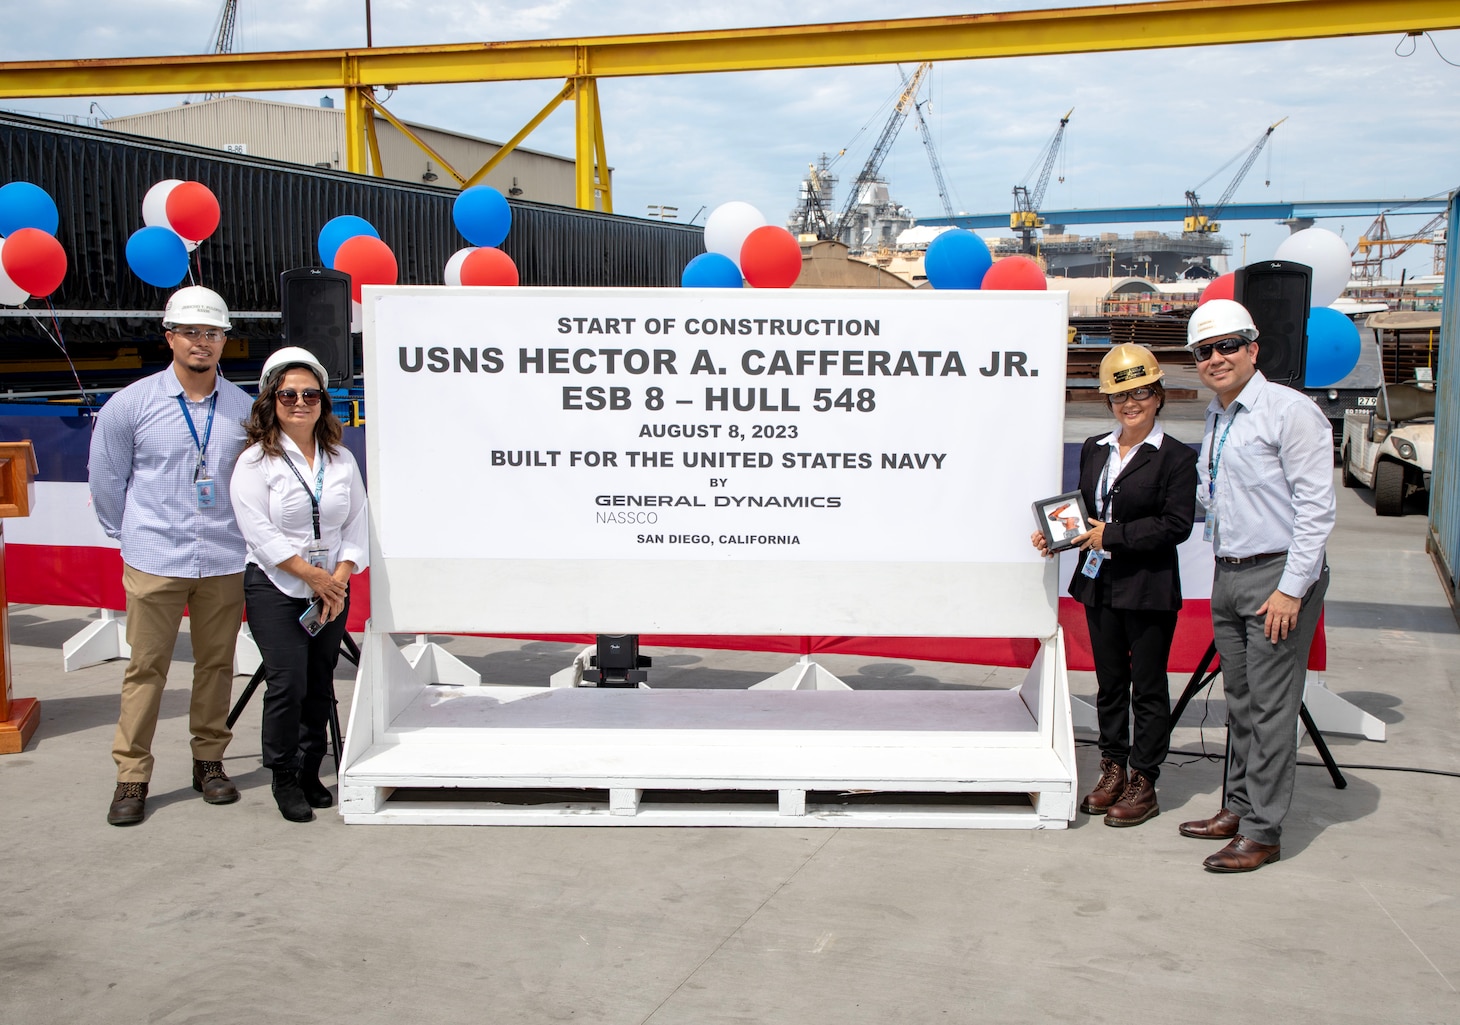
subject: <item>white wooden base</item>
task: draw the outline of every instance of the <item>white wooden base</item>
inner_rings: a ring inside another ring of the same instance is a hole
[[[1308,671],[1303,699],[1315,724],[1322,733],[1356,736],[1375,741],[1384,741],[1386,737],[1386,726],[1384,722],[1331,691],[1318,673]]]
[[[261,652],[253,638],[250,628],[246,622],[241,625],[236,641],[233,670],[235,676],[252,676],[262,664]]]
[[[1075,768],[1061,638],[1048,639],[1021,687],[994,691],[865,691],[814,689],[693,690],[442,686],[424,683],[390,637],[367,628],[341,774],[340,811],[347,823],[629,825],[872,826],[1062,828],[1074,817]],[[793,670],[799,680],[817,680],[819,667],[807,661]]]
[[[442,684],[456,686],[476,686],[481,684],[480,675],[443,647],[428,640],[428,635],[416,635],[415,641],[402,648],[402,654],[425,684]]]
[[[63,672],[71,672],[120,658],[130,658],[131,650],[125,639],[125,616],[113,610],[101,609],[99,617],[63,643]]]

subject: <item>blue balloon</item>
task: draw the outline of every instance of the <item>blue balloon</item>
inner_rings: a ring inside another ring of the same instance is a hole
[[[1358,328],[1351,319],[1339,311],[1326,307],[1311,309],[1307,324],[1308,342],[1305,372],[1305,387],[1324,388],[1337,384],[1355,368],[1361,353],[1361,342]]]
[[[992,264],[992,257],[987,245],[978,235],[964,229],[954,228],[939,234],[926,249],[924,265],[928,281],[936,289],[979,289],[984,276]]]
[[[156,287],[167,288],[176,285],[187,275],[189,259],[185,243],[177,233],[168,228],[160,226],[146,226],[133,233],[126,245],[126,259],[133,272],[144,281]]]
[[[681,287],[732,288],[742,288],[744,283],[740,270],[730,258],[722,254],[706,252],[693,258],[682,273]]]
[[[375,227],[363,218],[353,215],[341,215],[331,219],[321,228],[318,239],[318,250],[321,260],[326,268],[333,269],[335,257],[340,246],[348,239],[363,235],[379,238],[379,234]]]
[[[55,236],[59,223],[58,209],[53,199],[46,191],[31,183],[18,181],[9,183],[0,188],[0,236],[7,237],[23,227],[35,228]]]
[[[453,220],[460,233],[473,245],[479,247],[498,247],[506,237],[511,226],[512,216],[510,207],[505,197],[494,187],[479,185],[464,190],[457,195],[453,207]]]

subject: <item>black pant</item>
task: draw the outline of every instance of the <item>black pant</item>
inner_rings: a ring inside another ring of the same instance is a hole
[[[244,584],[248,624],[262,656],[266,682],[262,721],[262,760],[266,769],[297,770],[301,757],[321,761],[327,750],[326,729],[334,694],[332,680],[346,626],[349,600],[340,614],[311,639],[298,620],[311,600],[290,597],[279,591],[260,568],[250,563],[246,568]]]
[[[1105,606],[1085,606],[1098,686],[1097,703],[1101,756],[1140,771],[1154,782],[1169,751],[1170,717],[1171,710],[1167,666],[1177,620],[1177,612],[1116,609]],[[1130,740],[1132,717],[1134,725],[1134,741]]]

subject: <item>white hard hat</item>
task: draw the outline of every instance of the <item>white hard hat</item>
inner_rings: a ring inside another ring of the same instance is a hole
[[[1207,339],[1232,335],[1240,335],[1250,341],[1256,340],[1259,333],[1249,312],[1238,302],[1227,299],[1214,299],[1202,304],[1192,315],[1188,325],[1187,348],[1193,347]]]
[[[202,286],[188,286],[177,291],[168,299],[163,315],[163,325],[169,329],[182,325],[207,325],[229,330],[231,326],[227,304],[217,292]]]
[[[259,381],[259,391],[264,392],[270,378],[285,371],[291,367],[302,366],[312,371],[319,381],[321,389],[327,389],[329,377],[327,372],[316,356],[304,348],[293,346],[286,346],[272,353],[265,362]]]

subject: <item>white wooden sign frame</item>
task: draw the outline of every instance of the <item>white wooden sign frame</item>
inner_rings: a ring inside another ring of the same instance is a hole
[[[1008,826],[1062,827],[1074,816],[1074,761],[1065,660],[1056,617],[1057,570],[1029,549],[1030,501],[1059,492],[1064,404],[1066,294],[824,291],[476,289],[367,288],[364,309],[373,600],[341,776],[341,810],[347,822]],[[751,692],[440,686],[412,667],[390,634],[588,632],[1038,637],[1042,649],[1020,688],[990,692],[850,691],[815,673]],[[524,803],[524,790],[571,790],[561,801]]]

